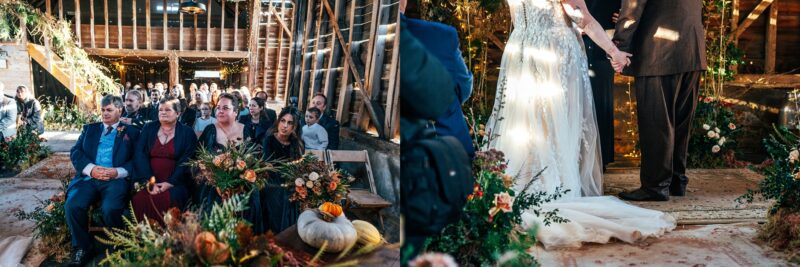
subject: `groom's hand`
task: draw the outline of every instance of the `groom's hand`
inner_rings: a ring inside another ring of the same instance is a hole
[[[616,12],[612,14],[612,18],[611,19],[612,23],[617,23],[619,19],[619,12]]]

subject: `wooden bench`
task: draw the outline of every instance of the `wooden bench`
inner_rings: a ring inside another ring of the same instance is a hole
[[[379,213],[383,209],[392,206],[392,203],[387,201],[377,194],[368,153],[366,150],[357,151],[337,150],[328,150],[328,160],[332,165],[338,162],[357,163],[361,163],[365,164],[369,189],[357,189],[351,188],[347,197],[345,205],[345,209],[356,210],[363,210],[375,213],[378,217],[382,228],[384,228],[383,216]]]

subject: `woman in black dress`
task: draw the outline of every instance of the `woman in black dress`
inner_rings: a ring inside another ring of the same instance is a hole
[[[245,125],[246,128],[255,133],[255,140],[260,144],[270,127],[274,124],[274,120],[269,118],[266,111],[266,104],[265,100],[258,98],[251,98],[248,105],[249,110],[249,114],[240,116],[239,118],[239,122]]]
[[[220,95],[216,111],[216,122],[206,127],[198,140],[201,146],[209,152],[213,154],[221,153],[227,148],[229,143],[236,146],[242,145],[246,140],[248,145],[259,145],[253,142],[254,133],[248,130],[242,123],[235,122],[239,111],[239,104],[234,96],[226,93]],[[248,209],[244,211],[243,218],[250,222],[253,230],[256,234],[264,232],[261,203],[261,198],[259,190],[254,190],[250,192],[250,198],[247,205]],[[205,211],[210,211],[211,206],[215,203],[219,203],[223,200],[212,186],[205,185],[201,185],[200,195],[197,202],[202,204]]]
[[[278,115],[277,120],[267,133],[262,146],[265,159],[273,161],[292,161],[301,158],[304,152],[304,147],[302,142],[295,130],[299,127],[299,118],[289,109],[285,109]],[[289,201],[291,191],[281,186],[284,180],[278,173],[273,172],[269,172],[269,178],[266,186],[262,193],[262,201],[263,213],[267,219],[266,222],[266,229],[276,234],[295,224],[300,213],[298,205]]]

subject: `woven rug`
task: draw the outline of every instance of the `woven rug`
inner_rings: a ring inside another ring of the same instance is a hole
[[[763,177],[758,174],[747,169],[697,169],[688,171],[689,181],[687,189],[687,195],[683,197],[671,197],[670,201],[664,202],[629,202],[638,206],[650,209],[654,209],[670,213],[677,219],[679,224],[703,224],[749,222],[761,222],[765,221],[767,210],[770,206],[770,202],[759,200],[749,204],[739,204],[735,200],[749,189],[755,188],[757,184]],[[638,167],[634,169],[611,169],[605,174],[604,190],[606,195],[615,195],[625,190],[632,190],[640,187]]]

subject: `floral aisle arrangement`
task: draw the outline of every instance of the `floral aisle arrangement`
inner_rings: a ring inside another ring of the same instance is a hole
[[[226,199],[236,194],[247,192],[254,189],[260,189],[264,187],[267,176],[265,171],[269,170],[273,168],[271,164],[254,155],[257,155],[257,146],[248,141],[237,145],[232,142],[228,144],[228,148],[216,151],[216,153],[212,153],[203,148],[198,149],[197,159],[188,163],[198,171],[194,176],[196,180],[214,187],[222,198]]]
[[[313,209],[327,202],[339,203],[347,197],[348,189],[351,182],[356,179],[342,170],[335,169],[311,154],[306,154],[301,158],[294,161],[278,164],[277,170],[287,181],[282,185],[287,188],[295,188],[290,197],[290,201],[299,203],[302,209]]]
[[[763,175],[764,179],[760,181],[756,189],[749,189],[747,193],[737,199],[738,203],[751,203],[757,195],[764,199],[775,201],[768,214],[768,223],[762,228],[759,237],[767,242],[775,249],[788,251],[792,262],[800,264],[800,212],[800,137],[785,128],[776,128],[775,133],[763,140],[770,159],[760,166],[752,168]]]
[[[230,198],[214,205],[210,214],[203,216],[193,211],[181,212],[175,208],[169,210],[163,217],[166,226],[136,221],[135,217],[124,217],[126,228],[106,230],[107,238],[97,238],[100,242],[115,248],[114,252],[108,252],[101,265],[106,263],[116,266],[194,266],[200,264],[205,265],[246,266],[307,266],[308,262],[297,258],[275,243],[274,238],[270,234],[254,236],[247,222],[235,215],[246,208],[247,195],[235,195]]]
[[[65,99],[56,98],[52,100],[48,97],[44,97],[39,99],[42,104],[44,115],[45,130],[74,131],[80,131],[85,124],[100,121],[98,114],[84,111],[76,105],[70,103]]]
[[[0,174],[8,172],[15,172],[26,169],[50,155],[51,151],[48,147],[43,145],[46,140],[40,137],[30,129],[19,128],[16,137],[12,140],[8,142],[0,142]]]
[[[718,98],[707,96],[700,96],[694,118],[689,146],[687,162],[689,168],[710,168],[743,167],[744,165],[736,160],[736,142],[741,130],[738,125],[735,114],[730,108],[731,105],[722,101]]]
[[[536,243],[534,228],[527,231],[522,229],[522,213],[531,212],[544,218],[545,224],[567,222],[557,215],[558,210],[544,211],[540,209],[541,205],[556,199],[566,192],[560,190],[555,194],[548,194],[544,192],[527,193],[535,178],[523,187],[523,193],[514,192],[514,179],[509,175],[505,174],[506,164],[503,153],[495,150],[477,152],[472,166],[476,181],[473,194],[469,195],[463,214],[459,221],[444,228],[440,235],[430,238],[427,242],[426,251],[447,253],[454,256],[456,261],[463,266],[512,265],[533,266],[537,265],[536,260],[526,251]]]

